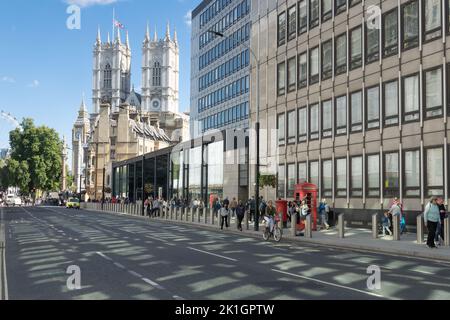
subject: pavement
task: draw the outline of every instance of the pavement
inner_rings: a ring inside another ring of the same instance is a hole
[[[2,221],[6,243],[6,279],[9,300],[115,300],[119,299],[132,300],[223,300],[320,299],[450,299],[450,264],[446,262],[315,245],[310,243],[285,240],[279,243],[262,241],[261,235],[243,234],[229,230],[221,232],[209,227],[132,216],[82,210],[74,211],[56,207],[3,208]],[[372,266],[379,266],[381,273],[380,289],[370,290],[367,284],[371,274],[367,271]],[[71,265],[80,269],[80,288],[72,291],[68,285],[72,280]]]

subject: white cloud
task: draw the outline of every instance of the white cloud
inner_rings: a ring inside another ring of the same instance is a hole
[[[33,82],[27,86],[31,88],[36,88],[40,86],[40,82],[37,80],[33,80]]]
[[[119,0],[65,0],[65,2],[71,5],[77,5],[81,7],[87,7],[97,5],[107,5],[112,4],[117,2]]]
[[[188,11],[184,17],[185,23],[189,26],[187,27],[191,27],[192,23],[192,10],[191,10],[189,11]]]
[[[0,80],[1,82],[14,83],[16,82],[15,79],[9,76],[4,76],[0,78]]]

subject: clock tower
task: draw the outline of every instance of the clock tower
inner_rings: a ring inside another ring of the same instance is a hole
[[[72,173],[74,176],[74,181],[76,188],[78,194],[85,189],[85,166],[86,162],[85,155],[85,148],[87,148],[87,144],[89,139],[90,130],[90,126],[89,115],[86,108],[83,97],[79,112],[78,117],[73,127],[72,134]]]

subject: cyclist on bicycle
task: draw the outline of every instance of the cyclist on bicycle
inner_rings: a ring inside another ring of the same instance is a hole
[[[274,225],[274,218],[276,214],[276,209],[273,205],[273,202],[270,200],[268,203],[268,204],[265,211],[265,216],[264,218],[265,220],[268,224],[270,233],[273,233]]]

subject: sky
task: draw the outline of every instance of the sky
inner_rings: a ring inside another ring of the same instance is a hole
[[[92,111],[92,66],[93,46],[96,40],[97,28],[101,29],[102,40],[106,41],[108,31],[112,33],[113,7],[116,14],[116,18],[127,29],[120,31],[125,42],[125,31],[128,30],[132,54],[132,83],[139,89],[141,85],[141,49],[148,20],[151,36],[156,28],[159,38],[164,37],[167,21],[171,23],[171,34],[176,27],[180,49],[180,111],[189,111],[190,95],[190,12],[202,1],[198,0],[41,0],[37,1],[25,0],[0,1],[0,109],[12,115],[20,121],[25,117],[34,118],[36,125],[45,125],[56,130],[61,136],[65,135],[69,142],[71,138],[71,130],[81,103],[83,93],[85,93],[88,110]],[[81,24],[80,29],[71,30],[67,28],[67,21],[71,14],[66,12],[70,4],[78,5],[81,10]],[[9,146],[9,131],[15,128],[13,123],[0,117],[0,149]]]

